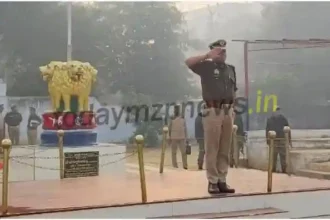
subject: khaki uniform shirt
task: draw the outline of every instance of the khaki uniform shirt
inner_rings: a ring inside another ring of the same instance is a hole
[[[169,138],[172,140],[180,140],[184,139],[184,141],[187,137],[187,131],[186,126],[185,119],[181,117],[177,117],[173,119],[172,119],[169,126]]]

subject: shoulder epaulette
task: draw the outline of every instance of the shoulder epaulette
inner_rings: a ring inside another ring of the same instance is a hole
[[[234,69],[235,69],[235,66],[230,64],[226,64],[229,66]]]

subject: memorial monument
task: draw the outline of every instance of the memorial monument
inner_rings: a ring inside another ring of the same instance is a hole
[[[42,114],[43,120],[40,146],[34,146],[34,152],[38,152],[38,156],[9,160],[12,164],[10,173],[19,173],[19,175],[11,176],[9,181],[19,181],[42,180],[95,176],[103,174],[116,173],[126,171],[125,163],[126,145],[122,145],[109,143],[97,143],[97,138],[95,118],[95,113],[89,109],[89,95],[91,94],[93,83],[96,83],[97,71],[90,63],[77,61],[72,60],[72,3],[68,1],[67,8],[67,24],[68,28],[67,37],[67,62],[54,61],[39,67],[43,80],[47,82],[51,105],[51,110]],[[25,152],[27,148],[16,148],[11,150],[11,156],[30,155],[32,152]]]
[[[125,161],[126,145],[107,143],[98,143],[97,138],[95,118],[95,113],[89,109],[89,96],[91,92],[93,83],[96,81],[97,71],[91,64],[77,61],[69,61],[65,62],[53,61],[48,64],[40,67],[41,75],[48,85],[48,89],[51,103],[51,110],[42,114],[43,120],[42,126],[44,130],[41,134],[41,144],[32,148],[39,154],[34,157],[20,157],[20,155],[30,155],[31,152],[25,148],[16,148],[11,151],[11,156],[18,156],[15,160],[11,160],[11,173],[19,173],[19,175],[11,175],[10,181],[51,180],[49,179],[70,178],[103,175],[111,173],[120,173],[125,171]],[[59,136],[63,137],[63,149],[59,144]],[[64,159],[62,164],[59,154],[63,154]],[[63,168],[64,175],[60,172]]]
[[[96,81],[97,71],[90,63],[85,63],[77,61],[60,62],[56,61],[53,61],[46,65],[39,67],[44,81],[48,82],[48,88],[52,109],[50,112],[46,112],[42,115],[43,119],[43,124],[42,126],[44,130],[41,135],[41,145],[46,146],[56,146],[58,141],[57,130],[64,130],[64,146],[88,146],[96,144],[97,138],[97,133],[92,130],[96,127],[95,120],[95,113],[89,110],[89,98],[92,88],[92,84]]]

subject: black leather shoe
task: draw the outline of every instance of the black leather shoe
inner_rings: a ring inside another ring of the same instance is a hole
[[[188,168],[187,167],[183,167],[183,169],[187,170]]]
[[[203,166],[199,165],[198,164],[198,169],[201,170],[203,170]]]
[[[222,193],[235,193],[235,189],[230,188],[225,182],[219,182],[218,185],[219,191]]]
[[[219,194],[220,192],[218,185],[219,184],[215,184],[209,183],[208,186],[208,192],[211,194]]]

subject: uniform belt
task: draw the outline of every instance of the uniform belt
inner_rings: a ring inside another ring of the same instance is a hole
[[[220,109],[226,106],[228,107],[232,107],[233,103],[234,102],[221,102],[215,101],[211,102],[209,101],[205,101],[205,107],[208,108],[220,108]]]

